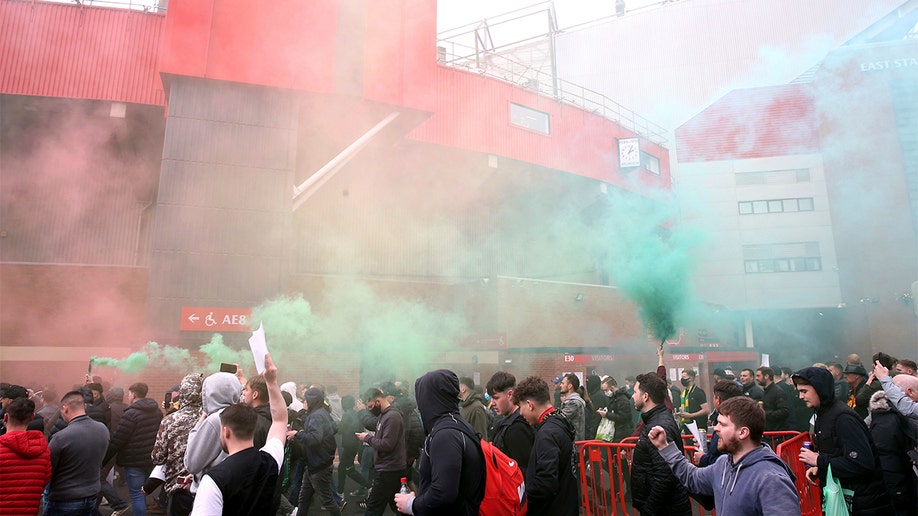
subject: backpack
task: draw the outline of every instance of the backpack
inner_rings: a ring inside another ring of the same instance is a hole
[[[480,506],[479,516],[504,515],[526,515],[528,505],[523,474],[515,460],[510,458],[490,442],[480,439],[485,461],[486,471],[485,495]]]
[[[457,422],[440,426],[456,429],[480,443],[485,465],[485,482],[484,497],[479,507],[479,516],[503,516],[526,515],[528,505],[523,474],[515,460],[510,458],[495,446],[477,434],[473,435],[469,430]],[[428,442],[436,432],[432,432],[425,443],[425,452]]]

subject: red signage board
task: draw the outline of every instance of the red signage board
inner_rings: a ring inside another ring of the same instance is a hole
[[[672,361],[681,361],[700,362],[705,360],[705,355],[698,353],[690,353],[688,354],[670,354],[667,358]]]
[[[587,363],[610,362],[614,361],[614,354],[564,354],[564,363]]]
[[[252,308],[215,307],[182,307],[180,325],[180,331],[232,332],[252,332],[251,323]]]

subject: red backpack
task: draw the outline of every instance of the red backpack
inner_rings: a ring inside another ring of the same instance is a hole
[[[485,461],[486,473],[484,498],[481,503],[479,511],[479,516],[502,516],[525,515],[527,511],[527,500],[523,475],[516,461],[510,458],[491,443],[482,439],[480,442]]]

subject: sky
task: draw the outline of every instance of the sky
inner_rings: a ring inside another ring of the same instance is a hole
[[[539,2],[532,0],[501,0],[497,2],[490,0],[439,0],[437,4],[438,10],[438,32],[458,27],[463,25],[480,21],[485,18],[532,6],[547,4],[547,2]],[[561,0],[554,3],[560,29],[615,14],[615,0]],[[661,0],[626,0],[626,10],[634,10],[661,3]]]

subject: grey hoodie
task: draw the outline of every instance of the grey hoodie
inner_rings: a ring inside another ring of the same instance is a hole
[[[575,391],[563,399],[560,410],[564,417],[574,425],[575,431],[575,441],[581,441],[585,439],[585,411],[586,403],[584,399]]]
[[[205,472],[223,461],[228,456],[222,449],[220,438],[220,422],[219,415],[222,410],[228,406],[239,402],[241,398],[242,386],[234,374],[219,372],[209,376],[204,380],[201,393],[204,411],[208,415],[205,419],[197,423],[188,436],[188,441],[184,459],[185,468],[196,477],[193,491]]]
[[[764,444],[746,454],[735,464],[731,454],[727,453],[719,457],[715,463],[707,467],[699,468],[688,462],[684,455],[672,442],[659,452],[667,461],[678,479],[693,493],[714,496],[717,514],[733,516],[771,514],[785,516],[799,516],[801,512],[798,493],[794,485],[794,476],[784,462],[780,460],[768,446]]]

